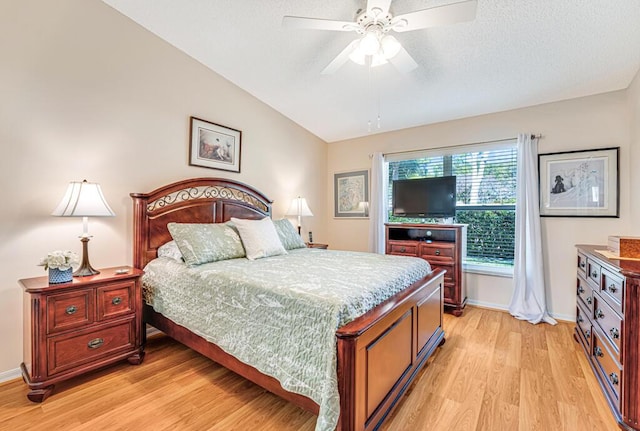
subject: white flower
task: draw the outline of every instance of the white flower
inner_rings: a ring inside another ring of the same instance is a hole
[[[47,254],[47,256],[41,259],[39,265],[44,267],[45,270],[52,268],[62,270],[66,270],[79,263],[78,255],[73,252],[67,250],[67,251],[56,250]]]

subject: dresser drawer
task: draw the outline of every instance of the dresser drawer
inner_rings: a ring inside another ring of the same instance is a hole
[[[605,300],[604,302],[599,295],[594,295],[594,310],[593,314],[595,323],[597,323],[605,335],[606,338],[614,347],[617,359],[620,360],[620,340],[622,328],[622,319],[609,305]]]
[[[455,252],[454,248],[454,244],[450,243],[422,243],[420,247],[420,254],[422,258],[428,259],[435,258],[444,260],[448,260],[452,262],[454,257]]]
[[[600,264],[587,258],[587,280],[590,281],[595,288],[600,289],[600,277],[601,269]]]
[[[50,376],[89,362],[103,358],[122,352],[131,351],[135,344],[135,324],[134,315],[131,319],[123,320],[88,330],[75,331],[71,333],[52,337],[48,340],[48,372]]]
[[[586,271],[587,265],[587,258],[584,253],[578,252],[577,255],[577,268],[578,274],[582,276],[585,279],[587,275]]]
[[[605,300],[617,311],[621,314],[623,313],[622,304],[624,288],[624,279],[617,274],[615,274],[603,267],[601,270],[601,291]]]
[[[133,281],[127,281],[122,283],[105,286],[97,289],[97,320],[109,319],[128,314],[135,311],[135,301],[133,301],[135,285]]]
[[[84,326],[91,324],[94,320],[94,290],[90,289],[52,295],[46,298],[47,322],[47,333],[53,333]]]
[[[616,409],[620,410],[620,389],[622,382],[623,375],[622,369],[603,341],[598,331],[594,331],[593,335],[593,346],[592,355],[595,361],[596,368],[603,386],[609,394],[610,399],[615,405]]]
[[[592,344],[591,339],[592,328],[590,319],[589,318],[589,313],[585,311],[581,305],[578,304],[576,314],[576,323],[579,331],[582,336],[585,343],[589,352]]]
[[[577,277],[577,296],[581,299],[582,303],[589,311],[593,311],[593,293],[592,289],[586,282],[582,277]]]
[[[414,242],[393,242],[389,241],[390,254],[417,256],[418,254],[418,244]]]

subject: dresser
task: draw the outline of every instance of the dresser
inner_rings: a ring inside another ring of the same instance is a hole
[[[574,338],[581,344],[608,403],[621,428],[625,430],[640,430],[640,261],[616,259],[608,258],[601,250],[606,250],[607,246],[577,245],[577,277],[576,324]]]
[[[126,359],[132,364],[140,364],[144,356],[143,346],[142,303],[140,280],[143,271],[130,267],[101,268],[98,275],[83,277],[74,277],[70,283],[49,284],[47,276],[19,280],[24,290],[24,353],[21,367],[23,378],[31,389],[27,396],[32,402],[43,402],[51,393],[55,384],[114,362]]]
[[[412,256],[419,257],[428,261],[433,269],[442,269],[446,270],[444,277],[444,287],[443,292],[445,309],[456,316],[462,315],[467,300],[465,283],[462,271],[463,260],[466,256],[466,225],[460,224],[447,225],[443,224],[408,224],[386,223],[385,228],[386,254]]]

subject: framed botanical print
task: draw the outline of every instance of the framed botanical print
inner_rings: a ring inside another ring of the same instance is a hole
[[[337,218],[347,218],[368,217],[369,191],[369,170],[362,170],[360,171],[338,173],[334,174],[334,216]]]
[[[538,156],[539,171],[540,215],[551,217],[619,217],[619,174],[618,170],[619,160],[619,147],[580,151],[576,151],[542,154]]]

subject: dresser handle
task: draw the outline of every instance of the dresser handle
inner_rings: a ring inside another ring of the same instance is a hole
[[[406,247],[401,247],[400,252],[404,253],[405,251],[406,253]]]
[[[66,314],[71,315],[77,312],[77,307],[73,305],[67,307],[65,311]]]
[[[608,288],[608,289],[611,293],[615,293],[618,290],[616,286],[614,285],[616,284],[611,284]]]
[[[594,349],[594,355],[599,357],[603,357],[604,356],[602,350],[599,346],[596,346]]]
[[[579,268],[585,268],[586,264],[582,261],[581,261],[579,266],[581,267]]]
[[[590,306],[592,303],[592,297],[587,297],[586,300],[586,301]]]
[[[615,373],[613,372],[609,374],[609,377],[611,381],[614,385],[618,385],[619,381],[618,375]]]
[[[610,330],[610,334],[613,339],[619,339],[620,337],[619,330],[616,328],[611,328]]]
[[[598,319],[604,318],[605,315],[604,314],[601,309],[597,309],[595,314],[595,318]]]
[[[111,302],[112,302],[113,305],[118,305],[122,302],[122,298],[120,297],[114,297]]]
[[[596,277],[597,279],[598,273],[595,271],[594,271],[591,273],[591,277],[595,279]]]
[[[581,294],[585,292],[585,289],[581,286],[583,285],[579,285],[578,288],[578,294]]]
[[[93,349],[99,348],[104,342],[105,341],[101,338],[96,338],[92,340],[87,343],[88,348]]]
[[[435,252],[435,255],[438,256],[442,253],[440,251],[438,248]]]
[[[582,316],[578,316],[577,322],[580,323],[584,322],[584,320]]]
[[[590,339],[591,333],[590,329],[589,331],[588,329],[585,333],[586,338]]]

